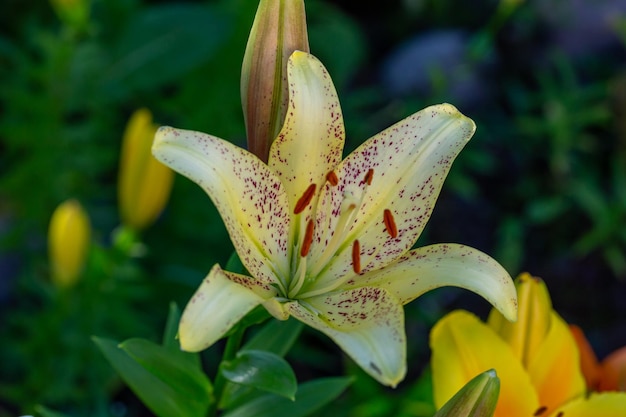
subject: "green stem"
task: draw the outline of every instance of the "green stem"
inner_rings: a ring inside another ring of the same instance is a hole
[[[208,416],[213,417],[217,416],[217,409],[224,391],[227,382],[221,371],[222,364],[235,358],[235,356],[239,349],[245,330],[243,326],[234,332],[227,340],[223,356],[218,369],[214,382],[214,387],[213,391],[214,395],[214,400],[210,405],[208,411]]]

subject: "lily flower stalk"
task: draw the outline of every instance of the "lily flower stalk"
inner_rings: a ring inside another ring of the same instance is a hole
[[[499,312],[493,310],[485,324],[469,312],[458,310],[443,317],[434,327],[431,333],[433,384],[435,404],[439,408],[461,387],[475,375],[489,369],[495,369],[500,379],[500,394],[495,413],[495,417],[591,417],[595,416],[612,417],[623,416],[626,409],[626,394],[620,393],[594,394],[586,396],[586,387],[579,361],[580,353],[567,324],[553,309],[547,287],[541,279],[523,273],[516,281],[519,299],[518,321],[514,323],[504,320]]]
[[[182,350],[198,351],[208,348],[254,307],[262,305],[277,319],[286,320],[290,315],[329,336],[363,369],[382,384],[395,386],[403,379],[407,368],[403,305],[438,286],[460,286],[483,296],[509,319],[515,319],[517,300],[512,278],[495,260],[475,249],[457,244],[439,244],[411,250],[430,216],[442,184],[455,157],[474,133],[475,124],[448,103],[429,107],[401,121],[368,140],[342,161],[345,133],[341,109],[332,80],[321,62],[305,52],[295,51],[288,61],[289,105],[283,127],[271,146],[268,162],[224,140],[202,133],[165,127],[159,129],[152,149],[157,159],[203,187],[219,211],[239,257],[250,275],[235,274],[214,266],[184,310],[178,329]]]
[[[290,55],[297,50],[309,52],[304,0],[261,0],[252,27],[243,60],[241,82],[241,97],[248,142],[248,150],[267,163],[271,142],[279,133],[283,123],[287,109],[288,99],[287,74],[287,62]]]

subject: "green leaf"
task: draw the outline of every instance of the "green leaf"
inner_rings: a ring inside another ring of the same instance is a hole
[[[185,353],[175,354],[166,348],[143,339],[131,339],[118,345],[115,341],[94,337],[93,339],[105,356],[122,378],[147,407],[160,417],[204,417],[210,402],[212,389],[209,381],[203,373],[188,360],[184,358]]]
[[[304,417],[316,411],[336,398],[351,384],[353,378],[345,377],[336,377],[332,378],[322,378],[299,385],[298,392],[294,403],[285,398],[270,394],[257,398],[235,409],[225,413],[222,417]]]
[[[180,321],[181,314],[179,309],[176,303],[171,302],[169,307],[169,311],[166,323],[163,339],[163,346],[171,350],[180,350],[179,343],[176,341],[177,337],[178,325]]]
[[[299,336],[303,328],[303,324],[295,319],[291,318],[285,321],[272,320],[257,333],[245,344],[241,350],[261,350],[271,352],[283,357],[291,348]]]
[[[227,38],[229,34],[228,17],[207,5],[193,4],[168,4],[152,6],[144,9],[134,17],[132,23],[126,26],[117,43],[112,50],[113,64],[105,70],[104,89],[110,93],[111,87],[121,88],[122,87],[150,88],[168,81],[173,81],[190,70],[208,61]]]
[[[35,412],[41,417],[67,417],[67,415],[56,411],[53,411],[43,406],[39,405],[38,405],[33,408],[35,408]]]
[[[274,353],[257,350],[239,351],[234,360],[223,363],[221,367],[221,373],[229,382],[256,388],[260,390],[270,392],[293,400],[297,389],[297,383],[295,375],[289,364],[282,358]]]

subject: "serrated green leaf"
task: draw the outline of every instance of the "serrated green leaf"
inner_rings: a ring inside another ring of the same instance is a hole
[[[234,360],[223,363],[220,370],[223,376],[230,382],[256,388],[260,390],[273,393],[293,400],[297,389],[297,383],[295,375],[289,364],[282,358],[274,353],[257,350],[239,351]]]
[[[141,400],[149,408],[159,417],[204,417],[211,400],[211,386],[209,381],[199,369],[193,367],[190,361],[184,359],[163,347],[141,339],[132,339],[119,345],[115,341],[94,337],[94,341],[114,368],[126,383]]]
[[[302,331],[303,325],[300,321],[291,318],[285,321],[273,320],[266,325],[253,337],[245,344],[241,350],[261,350],[274,353],[282,357],[290,350]]]
[[[353,378],[347,377],[335,377],[333,378],[324,378],[304,383],[299,386],[295,401],[291,401],[285,398],[275,395],[269,394],[255,399],[233,410],[226,412],[222,417],[305,417],[316,411],[336,398],[351,384]]]

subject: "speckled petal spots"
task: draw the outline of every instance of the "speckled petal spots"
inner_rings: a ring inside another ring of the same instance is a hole
[[[332,339],[360,366],[375,379],[386,385],[395,386],[404,378],[406,370],[406,344],[404,328],[404,313],[401,305],[395,297],[383,289],[378,288],[364,287],[345,292],[310,298],[300,303],[294,302],[287,305],[289,312],[304,323],[324,333]]]
[[[153,147],[153,152],[156,158],[166,165],[200,185],[209,195],[220,213],[239,256],[247,270],[254,276],[268,282],[275,281],[277,276],[286,276],[289,269],[287,257],[287,241],[290,219],[285,192],[280,181],[264,163],[248,152],[230,143],[215,137],[198,132],[162,127],[157,133]]]
[[[475,131],[475,125],[472,120],[464,116],[448,103],[429,107],[401,121],[370,139],[348,156],[335,170],[339,180],[338,187],[324,187],[321,194],[316,227],[318,234],[317,239],[324,239],[324,235],[336,228],[337,216],[344,192],[357,187],[363,188],[363,178],[373,169],[371,183],[364,191],[363,200],[350,232],[346,237],[347,242],[359,238],[363,254],[361,261],[363,272],[379,268],[394,260],[411,248],[419,236],[429,218],[445,178],[453,161]],[[349,246],[343,246],[344,253],[339,254],[334,266],[328,269],[327,278],[331,280],[342,276],[345,272],[344,263],[349,262]],[[392,236],[386,231],[384,210],[392,212],[397,232]]]
[[[341,109],[332,80],[321,62],[311,55],[298,51],[293,53],[288,62],[289,104],[283,128],[273,143],[270,151],[269,164],[282,180],[286,188],[292,212],[296,203],[311,184],[323,184],[327,175],[341,160],[345,134]],[[305,217],[311,211],[311,204],[304,213]],[[315,194],[313,205],[319,195]]]
[[[455,244],[437,244],[416,249],[409,252],[391,264],[382,269],[360,276],[356,282],[352,283],[348,282],[346,287],[368,285],[380,286],[385,288],[397,297],[405,304],[433,289],[445,286],[454,286],[469,290],[485,298],[509,320],[515,320],[517,316],[517,293],[512,279],[503,267],[498,264],[493,258],[471,247]]]
[[[204,280],[185,308],[179,326],[179,337],[182,349],[186,351],[200,351],[206,349],[218,340],[234,325],[251,310],[273,294],[272,289],[264,285],[258,285],[253,278],[230,273],[226,274],[219,266],[215,265]]]

